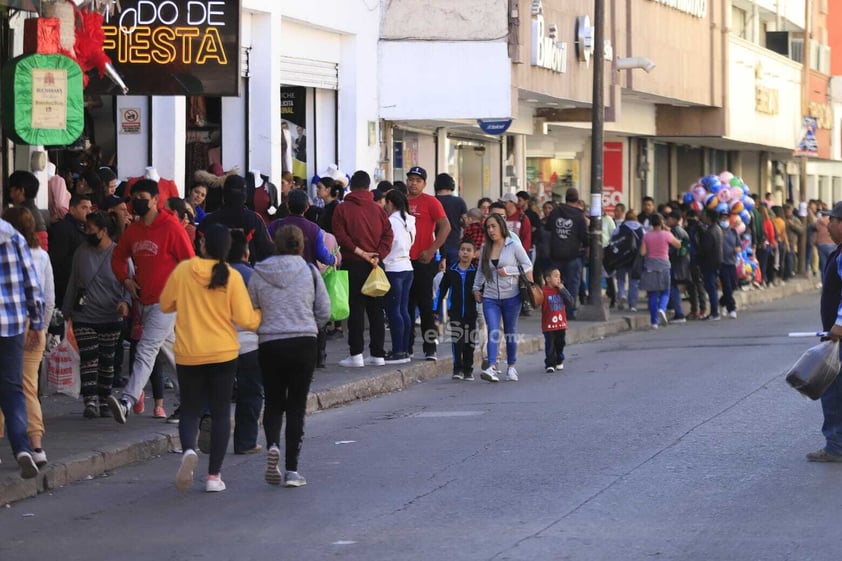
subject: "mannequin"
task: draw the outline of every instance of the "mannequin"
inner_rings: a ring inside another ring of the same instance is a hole
[[[276,186],[269,181],[269,177],[260,173],[258,169],[253,169],[246,174],[246,206],[260,215],[267,225],[278,211],[278,194]]]
[[[128,179],[127,185],[125,191],[125,196],[131,197],[131,189],[136,182],[142,179],[150,179],[158,183],[159,196],[158,197],[158,209],[162,211],[168,198],[173,197],[182,198],[179,190],[174,180],[161,178],[155,166],[147,166],[143,176],[139,177],[135,177]]]
[[[158,172],[154,166],[146,166],[145,171],[144,178],[153,180],[154,181],[160,181],[160,176]]]

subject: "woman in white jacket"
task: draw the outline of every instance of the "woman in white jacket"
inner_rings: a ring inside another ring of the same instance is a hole
[[[42,446],[42,440],[45,430],[38,392],[38,382],[40,366],[44,354],[46,339],[46,329],[42,331],[37,346],[24,348],[22,381],[27,413],[27,431],[32,449],[32,457],[38,467],[44,466],[48,461]],[[21,207],[7,208],[3,213],[3,218],[17,229],[25,239],[30,248],[33,262],[37,271],[40,285],[45,299],[45,326],[49,324],[55,305],[55,294],[53,270],[48,254],[42,249],[37,235],[35,218],[28,209]],[[0,413],[0,434],[3,434],[3,417]]]
[[[389,217],[394,236],[390,253],[382,261],[391,286],[385,301],[391,334],[392,351],[386,354],[385,359],[386,364],[398,364],[410,362],[408,351],[409,339],[412,327],[412,319],[409,314],[409,293],[414,277],[412,264],[410,260],[410,249],[415,239],[415,219],[408,211],[408,203],[406,195],[396,190],[391,190],[386,195],[385,209]]]

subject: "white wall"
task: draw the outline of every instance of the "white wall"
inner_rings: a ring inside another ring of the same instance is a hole
[[[779,13],[782,18],[791,22],[801,29],[805,28],[805,0],[755,0],[755,4],[759,7],[772,12]],[[827,0],[831,3],[839,0]],[[786,30],[786,24],[782,25]]]
[[[792,150],[797,146],[801,132],[800,114],[801,100],[801,65],[788,59],[732,36],[730,40],[728,108],[729,138],[743,142]],[[756,110],[756,86],[759,81],[766,88],[777,90],[779,99],[778,113],[774,115],[761,113]],[[759,80],[754,76],[759,64],[762,76]]]
[[[380,88],[381,116],[389,120],[507,118],[512,116],[511,64],[505,43],[497,42],[382,42],[380,46]]]
[[[422,3],[417,0],[392,0],[386,3],[387,7],[383,15],[382,33],[381,38],[389,40],[404,40],[408,39],[441,40],[457,39],[464,40],[488,40],[497,39],[508,34],[508,0],[427,0]]]
[[[150,117],[148,109],[148,98],[144,96],[116,96],[116,123],[118,159],[118,175],[122,180],[143,175],[145,167],[150,164],[148,153],[148,141],[150,130]],[[140,111],[140,134],[122,134],[121,129],[121,118],[123,109],[136,109]],[[159,129],[158,134],[163,134]]]

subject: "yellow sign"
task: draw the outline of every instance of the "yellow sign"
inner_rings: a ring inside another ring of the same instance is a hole
[[[63,130],[67,128],[68,91],[68,79],[66,70],[56,69],[36,69],[32,69],[32,100],[31,125],[33,129]]]

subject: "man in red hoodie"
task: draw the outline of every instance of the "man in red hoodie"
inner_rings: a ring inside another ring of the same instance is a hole
[[[350,315],[348,321],[348,332],[350,356],[340,361],[340,365],[346,367],[362,367],[366,365],[385,365],[385,327],[382,297],[374,298],[363,295],[361,289],[372,270],[391,251],[393,234],[389,220],[385,212],[374,200],[370,189],[371,180],[369,174],[364,171],[356,171],[350,179],[350,192],[334,212],[332,225],[334,234],[341,249],[343,269],[349,272],[349,299]],[[368,318],[370,333],[370,357],[363,359],[364,339],[364,311]]]
[[[173,351],[175,314],[162,313],[159,303],[160,294],[169,276],[179,262],[194,257],[194,252],[186,230],[171,212],[159,209],[159,194],[157,181],[142,179],[132,187],[132,212],[141,218],[127,228],[113,252],[111,265],[115,276],[141,305],[142,334],[138,343],[132,373],[120,399],[112,395],[107,402],[117,423],[126,424],[130,408],[139,414],[143,412],[143,390],[150,377],[157,355],[161,350],[170,369],[169,375],[174,378],[176,373]],[[129,262],[130,257],[135,265],[135,278],[129,277]]]

